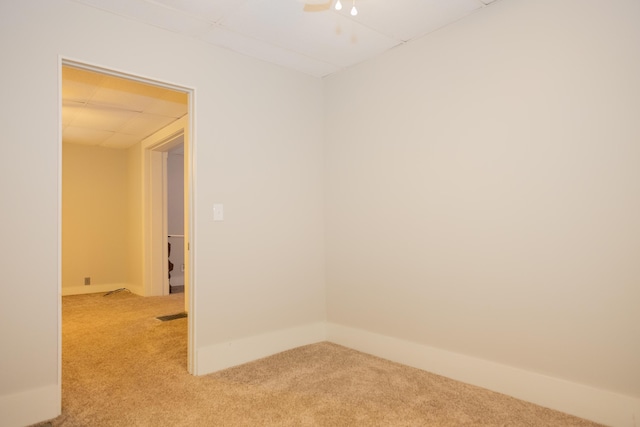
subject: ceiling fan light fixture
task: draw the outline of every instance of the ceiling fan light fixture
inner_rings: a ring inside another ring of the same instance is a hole
[[[351,10],[350,11],[351,16],[355,16],[359,13],[358,12],[355,5],[355,0],[351,0],[353,1]]]

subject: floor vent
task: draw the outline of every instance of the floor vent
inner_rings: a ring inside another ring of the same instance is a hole
[[[181,318],[185,318],[187,317],[187,313],[185,312],[180,313],[171,315],[162,316],[155,318],[161,321],[168,321],[177,319]]]

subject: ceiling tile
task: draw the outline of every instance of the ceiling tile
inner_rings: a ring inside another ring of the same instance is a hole
[[[105,77],[104,75],[66,66],[62,70],[62,77],[65,83],[62,88],[63,90],[62,94],[63,98],[83,101],[90,98],[95,91],[97,86],[101,84]]]
[[[130,120],[135,117],[136,113],[124,110],[110,108],[106,109],[100,108],[82,108],[77,111],[69,124],[72,126],[86,128],[93,128],[99,130],[115,132],[122,128]],[[72,110],[74,107],[63,106],[63,110]]]
[[[225,14],[244,3],[244,0],[218,0],[214,1],[210,0],[151,0],[154,2],[199,17],[204,20],[212,22],[218,22]]]
[[[478,0],[392,0],[355,0],[359,13],[354,19],[370,28],[374,28],[382,33],[394,38],[406,41],[422,36],[463,17],[483,6]]]
[[[395,46],[422,36],[459,19],[496,0],[342,0],[345,7],[339,12],[331,8],[320,12],[305,12],[305,2],[319,3],[327,0],[74,0],[86,5],[105,10],[149,24],[194,37],[225,48],[315,76],[321,77],[378,55]],[[351,1],[355,1],[359,14],[353,18],[349,13]]]
[[[93,95],[90,99],[90,103],[103,106],[120,105],[132,111],[142,112],[148,106],[153,103],[158,96],[162,96],[163,92],[167,90],[159,87],[145,84],[117,77],[109,76],[102,83],[95,91]]]
[[[190,36],[195,36],[207,30],[212,24],[207,21],[191,15],[154,3],[143,0],[75,0],[81,3],[85,4],[124,16],[130,17],[155,26]]]
[[[106,75],[92,71],[74,69],[63,65],[62,104],[63,141],[76,143],[97,145],[101,144],[115,148],[125,148],[158,131],[163,127],[188,113],[188,93],[173,90],[120,77]],[[79,84],[85,85],[79,91],[75,91]],[[69,99],[72,94],[75,98]]]
[[[224,47],[239,53],[303,72],[317,77],[321,77],[336,71],[340,68],[338,65],[328,63],[255,39],[251,37],[245,36],[223,28],[216,28],[200,37],[200,38],[205,41],[215,45]]]
[[[106,131],[89,128],[85,128],[69,126],[63,130],[62,139],[63,143],[70,143],[88,145],[99,145],[114,133]]]
[[[187,93],[164,88],[118,77],[109,76],[101,81],[100,86],[94,88],[94,92],[89,99],[89,106],[100,107],[106,109],[113,106],[135,112],[149,112],[159,114],[164,114],[161,108],[164,106],[170,109],[167,115],[178,117],[184,114],[187,108],[188,97]],[[154,111],[146,111],[151,107]],[[157,104],[161,100],[164,104]]]
[[[100,145],[107,148],[122,149],[126,149],[136,144],[142,140],[142,138],[132,135],[125,134],[121,133],[115,133],[104,140]]]
[[[328,63],[344,67],[358,62],[385,51],[398,44],[399,41],[385,36],[354,21],[350,18],[330,10],[323,12],[301,12],[302,5],[298,1],[288,0],[274,0],[267,2],[260,0],[248,0],[244,6],[228,16],[221,22],[222,26],[236,33],[243,34],[270,44]]]
[[[133,119],[126,123],[119,131],[119,132],[144,138],[152,134],[156,131],[168,125],[176,120],[176,118],[152,114],[141,113],[137,113]]]
[[[173,102],[160,99],[154,99],[152,103],[147,106],[144,111],[145,113],[162,115],[177,118],[181,117],[188,113],[188,107],[186,101],[182,103]]]
[[[186,105],[188,104],[189,96],[187,92],[177,91],[179,90],[173,90],[163,89],[160,93],[154,94],[154,98],[161,99],[170,102],[176,103],[180,103]]]
[[[355,0],[359,13],[356,17],[349,16],[350,0],[342,0],[345,7],[341,12],[330,9],[319,12],[304,12],[306,1],[322,2],[326,0],[73,0],[80,3],[182,34],[262,60],[318,77],[322,77],[378,55],[393,47],[431,32],[494,2],[496,0]],[[65,141],[103,143],[113,147],[125,147],[155,132],[188,112],[188,94],[130,80],[65,66],[63,70],[63,136]],[[114,135],[117,130],[123,135]]]
[[[79,109],[75,108],[69,108],[64,106],[64,102],[63,101],[62,116],[62,124],[63,126],[67,126],[71,124],[77,113],[78,113]]]

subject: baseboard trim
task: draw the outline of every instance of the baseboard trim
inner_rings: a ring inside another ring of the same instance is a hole
[[[528,371],[419,344],[340,325],[328,323],[326,329],[326,336],[328,341],[383,358],[508,395],[549,408],[607,425],[618,427],[640,427],[640,399]]]
[[[62,287],[61,292],[63,297],[64,296],[85,294],[96,293],[104,293],[118,289],[122,288],[126,288],[135,293],[133,289],[127,284],[121,283],[116,283],[114,284],[101,284],[82,286]]]
[[[326,340],[326,330],[324,321],[281,330],[274,331],[259,335],[208,346],[197,350],[195,375],[203,375],[266,357],[301,346],[317,343]]]
[[[4,427],[19,427],[34,424],[55,418],[61,414],[61,394],[60,387],[56,384],[48,386],[24,391],[24,392],[0,396],[0,406],[1,422]]]

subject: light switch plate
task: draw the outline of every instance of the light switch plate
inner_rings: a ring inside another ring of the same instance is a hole
[[[221,204],[217,203],[213,205],[213,217],[214,221],[221,221],[224,219],[224,215],[223,204]]]

